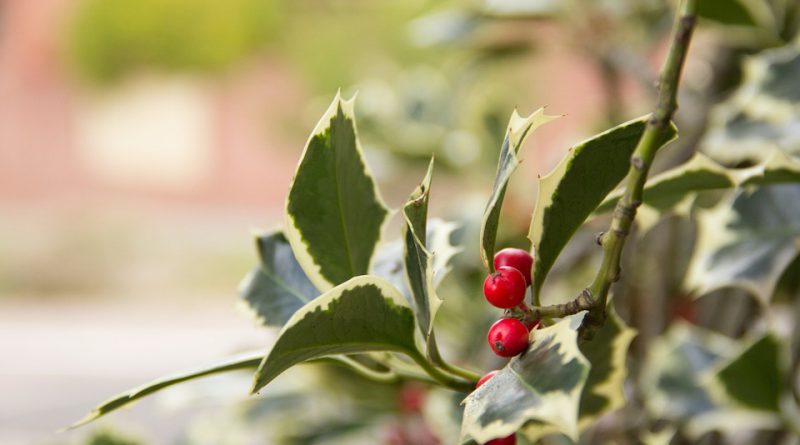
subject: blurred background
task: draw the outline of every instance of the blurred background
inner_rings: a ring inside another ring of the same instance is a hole
[[[431,214],[462,222],[460,268],[478,271],[476,228],[493,178],[497,153],[512,109],[528,113],[546,104],[549,114],[567,115],[537,131],[523,151],[524,162],[507,197],[502,237],[521,246],[534,203],[536,176],[546,174],[573,144],[598,131],[646,113],[652,105],[654,79],[672,19],[670,5],[654,0],[555,1],[334,0],[1,0],[0,13],[0,444],[158,443],[271,443],[273,431],[244,415],[298,402],[287,395],[271,404],[246,399],[249,376],[224,376],[175,388],[84,428],[55,434],[109,396],[159,376],[209,363],[239,351],[266,348],[274,332],[262,329],[238,303],[237,284],[256,261],[252,231],[280,227],[286,190],[308,134],[339,88],[346,98],[358,92],[356,115],[368,159],[390,207],[399,207],[434,152],[437,164]],[[701,26],[687,69],[679,121],[683,141],[665,155],[664,166],[681,161],[703,132],[706,113],[739,79],[741,56],[781,44],[793,35],[795,22],[748,23],[739,10],[710,1],[709,21]],[[479,294],[470,283],[451,283],[451,293]],[[334,393],[315,407],[342,406],[342,398]],[[286,375],[312,380],[315,374],[304,368]],[[295,432],[293,443],[326,443],[316,436],[303,442]],[[463,318],[444,310],[444,325]]]

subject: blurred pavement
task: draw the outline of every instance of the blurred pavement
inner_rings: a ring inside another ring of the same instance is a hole
[[[202,305],[185,305],[187,298],[180,298],[177,303],[143,303],[134,301],[101,303],[86,300],[24,303],[0,301],[0,438],[0,444],[6,445],[72,442],[92,429],[92,425],[57,435],[57,430],[83,417],[94,406],[113,395],[161,376],[213,363],[239,351],[266,348],[272,333],[257,326],[243,313],[235,308],[235,300],[207,299]],[[158,404],[156,396],[107,416],[111,423],[155,444],[172,442],[190,417],[185,410],[167,410]],[[240,400],[246,397],[249,381],[245,376],[233,382],[221,380],[230,400]],[[180,388],[166,392],[164,397],[179,394]]]

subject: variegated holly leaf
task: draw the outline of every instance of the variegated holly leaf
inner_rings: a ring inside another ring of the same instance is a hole
[[[509,181],[512,174],[516,169],[520,162],[518,155],[521,147],[528,135],[542,125],[559,117],[544,115],[544,108],[541,108],[524,118],[519,115],[515,109],[512,114],[501,149],[494,185],[482,219],[480,234],[481,242],[481,256],[484,263],[489,270],[494,270],[493,259],[495,252],[495,245],[501,208]]]
[[[438,287],[442,280],[450,271],[452,258],[462,250],[451,243],[451,235],[457,228],[458,224],[434,218],[429,220],[427,225],[426,248],[432,254],[433,276],[434,285]],[[387,280],[405,296],[410,304],[412,304],[412,297],[405,271],[403,249],[404,251],[404,239],[398,239],[390,242],[382,243],[376,253],[371,270],[371,275],[376,275]]]
[[[85,417],[68,428],[74,428],[83,425],[147,396],[173,385],[215,374],[248,369],[255,369],[264,357],[264,352],[257,353],[246,353],[221,363],[191,371],[177,374],[156,380],[125,392],[109,399],[95,408]]]
[[[743,348],[742,352],[721,367],[715,376],[716,383],[715,387],[720,390],[717,395],[723,401],[730,401],[744,409],[780,413],[780,400],[786,380],[782,368],[782,346],[780,341],[773,333],[768,333],[750,344]]]
[[[765,186],[754,191],[742,190],[729,201],[722,202],[714,209],[699,212],[697,240],[686,280],[686,285],[698,295],[702,295],[715,289],[727,286],[738,286],[747,290],[764,302],[770,300],[777,282],[784,270],[797,255],[800,250],[800,184]]]
[[[589,426],[599,417],[624,406],[626,402],[623,386],[627,377],[626,356],[631,342],[636,335],[636,331],[628,327],[616,312],[612,303],[609,303],[607,310],[607,319],[604,325],[596,332],[592,341],[581,344],[580,349],[589,362],[591,367],[586,384],[581,396],[579,414],[579,426],[582,431]]]
[[[676,323],[663,335],[654,340],[650,346],[640,374],[640,386],[647,411],[652,418],[658,418],[684,425],[684,432],[691,438],[697,439],[703,434],[711,430],[736,431],[777,427],[776,418],[771,414],[766,415],[750,410],[742,410],[737,407],[722,403],[712,393],[714,375],[720,367],[734,359],[741,348],[736,342],[713,332],[683,323]],[[748,385],[743,380],[739,385]]]
[[[676,323],[667,332],[653,341],[649,348],[641,373],[640,386],[644,396],[645,406],[654,417],[677,421],[710,412],[715,408],[713,401],[703,384],[704,376],[711,373],[717,365],[734,354],[736,347],[734,342],[723,336],[683,323]]]
[[[481,443],[520,431],[531,441],[535,441],[545,433],[559,431],[576,440],[578,432],[578,413],[581,395],[589,373],[590,364],[579,348],[577,342],[577,333],[586,312],[582,312],[565,318],[546,328],[534,330],[531,334],[531,345],[525,353],[511,360],[508,365],[482,386],[471,393],[464,401],[465,406],[462,425],[462,442],[471,439]]]
[[[698,152],[686,163],[655,176],[648,181],[643,191],[643,204],[660,212],[665,212],[676,206],[691,194],[705,191],[729,189],[742,186],[758,186],[785,183],[800,183],[800,161],[779,150],[772,150],[764,161],[752,167],[737,169],[726,168],[704,154]],[[607,197],[594,213],[598,214],[612,211],[623,191],[618,189]]]
[[[800,155],[800,87],[796,81],[797,75],[800,70],[800,42],[794,42],[780,48],[767,50],[746,59],[743,67],[744,80],[730,99],[714,107],[710,114],[709,128],[699,145],[701,150],[718,161],[729,165],[762,161],[772,147],[793,155]]]
[[[274,345],[257,370],[252,391],[256,392],[290,367],[306,361],[338,354],[347,354],[374,351],[392,351],[410,353],[418,353],[415,342],[416,321],[413,312],[401,294],[388,281],[372,276],[359,276],[333,288],[304,306],[291,317],[280,332]]]
[[[532,242],[537,257],[534,268],[532,289],[537,296],[546,277],[561,251],[578,228],[625,176],[630,166],[630,158],[645,128],[646,118],[641,118],[618,126],[572,147],[555,169],[539,180],[538,196],[528,236]],[[664,140],[659,143],[663,145],[675,137],[677,133],[672,125]]]
[[[427,341],[432,332],[435,315],[442,302],[436,294],[435,290],[433,264],[433,255],[426,249],[427,214],[428,204],[433,168],[433,159],[431,159],[427,172],[422,182],[410,196],[403,208],[404,225],[402,230],[404,243],[404,249],[403,253],[406,276],[412,299],[412,303],[423,338]]]
[[[733,173],[701,153],[697,153],[690,160],[679,166],[655,176],[648,180],[643,192],[643,204],[661,210],[671,208],[688,195],[692,193],[710,190],[734,188],[738,181]],[[617,202],[623,194],[623,190],[619,189],[609,195],[596,210],[596,215],[613,210]]]
[[[353,111],[354,99],[343,101],[338,94],[317,125],[308,141],[291,185],[286,203],[287,230],[286,235],[299,262],[309,278],[322,292],[353,277],[368,273],[372,257],[381,234],[382,227],[387,218],[388,211],[366,166],[357,136]]]
[[[248,306],[265,326],[282,326],[300,307],[319,296],[319,292],[310,281],[297,261],[287,240],[281,231],[256,236],[256,241],[260,264],[246,276],[240,285],[239,290],[241,296]]]

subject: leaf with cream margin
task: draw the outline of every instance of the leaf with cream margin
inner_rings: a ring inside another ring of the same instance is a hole
[[[790,155],[800,155],[800,89],[796,80],[800,69],[800,41],[795,41],[782,47],[767,49],[744,59],[743,68],[743,81],[729,99],[711,109],[708,129],[699,143],[699,149],[719,162],[734,165],[746,162],[760,162],[771,149],[778,149]]]
[[[480,235],[481,242],[480,249],[481,257],[485,265],[490,271],[494,270],[493,261],[497,233],[501,209],[510,177],[520,163],[518,156],[521,147],[528,135],[542,125],[561,116],[548,116],[544,114],[544,108],[540,108],[530,115],[523,118],[514,110],[510,119],[503,144],[501,148],[495,180],[489,200],[486,206],[481,224]]]
[[[67,428],[76,428],[99,418],[111,412],[128,405],[138,400],[168,387],[191,380],[216,374],[240,370],[255,369],[264,357],[263,351],[256,353],[245,353],[221,363],[188,372],[180,373],[159,379],[130,390],[109,399],[92,410],[86,417]]]
[[[722,202],[714,209],[699,211],[697,239],[687,275],[686,286],[699,296],[721,287],[734,286],[744,288],[765,303],[770,300],[778,280],[785,269],[800,251],[800,184],[764,186],[753,191],[742,190],[730,199]]]
[[[382,228],[387,219],[388,211],[367,168],[357,135],[353,111],[355,99],[343,100],[338,94],[313,131],[305,147],[286,200],[286,236],[299,263],[311,281],[323,292],[353,277],[368,273],[372,257],[381,235]]]
[[[403,253],[406,276],[412,299],[412,304],[421,333],[426,343],[432,332],[435,315],[442,303],[441,299],[436,295],[433,277],[433,256],[426,248],[427,217],[428,203],[434,162],[431,158],[426,175],[421,183],[409,197],[402,210],[404,221],[402,232],[404,243],[404,249]]]
[[[559,431],[576,440],[578,433],[578,417],[581,394],[588,377],[590,364],[578,347],[577,331],[583,321],[585,311],[562,319],[550,327],[534,330],[530,335],[532,344],[525,353],[512,359],[506,367],[466,398],[462,426],[462,442],[472,439],[482,444],[492,439],[507,436],[518,431],[534,443],[544,432]]]
[[[441,282],[451,269],[451,259],[463,249],[451,244],[451,235],[458,227],[457,223],[445,221],[438,218],[428,220],[427,229],[427,249],[433,256],[433,278],[434,284],[437,288]],[[405,274],[403,251],[404,239],[397,239],[390,242],[382,242],[375,255],[370,274],[386,279],[406,297],[411,305],[412,297]]]
[[[544,281],[559,254],[575,232],[626,175],[629,169],[631,156],[645,128],[646,118],[640,118],[620,125],[574,146],[553,170],[539,180],[538,195],[528,237],[532,242],[536,257],[534,268],[532,288],[536,299]],[[678,133],[673,125],[659,145],[667,144]]]
[[[252,392],[258,391],[287,369],[302,362],[338,354],[348,354],[375,351],[391,351],[418,355],[415,339],[416,322],[413,311],[400,293],[388,282],[378,277],[370,276],[359,276],[331,289],[296,312],[280,331],[274,345],[257,370]]]
[[[636,331],[628,327],[618,315],[610,301],[607,309],[608,319],[601,329],[597,331],[592,341],[578,345],[581,351],[590,363],[590,371],[581,395],[579,410],[578,427],[581,432],[593,425],[598,418],[623,406],[627,403],[624,392],[624,384],[627,377],[627,369],[626,364],[627,352],[632,340],[636,336]],[[535,422],[525,427],[524,432],[531,437],[537,438],[560,432],[558,428],[552,425],[539,422]]]
[[[779,150],[773,150],[763,162],[752,167],[739,169],[726,168],[702,153],[697,153],[685,163],[655,176],[648,181],[643,192],[643,205],[664,213],[675,207],[687,197],[694,193],[715,190],[723,190],[743,186],[759,186],[784,183],[800,183],[800,162]],[[617,190],[606,198],[594,213],[601,214],[612,210],[622,194],[622,190]]]
[[[579,426],[582,431],[589,426],[599,417],[626,405],[626,400],[623,388],[627,374],[626,359],[629,346],[636,335],[636,331],[627,326],[614,309],[613,302],[609,302],[607,309],[607,319],[603,326],[597,331],[592,341],[580,345],[581,351],[591,364],[589,375],[581,397],[579,413]]]
[[[737,342],[721,335],[683,322],[679,322],[672,325],[666,333],[655,339],[648,349],[640,375],[639,385],[649,416],[684,425],[684,433],[694,440],[711,430],[737,431],[777,427],[778,423],[774,415],[739,409],[734,406],[719,403],[718,399],[712,395],[712,382],[717,369],[736,357],[740,347]]]
[[[256,241],[260,264],[247,275],[240,285],[239,290],[241,297],[247,305],[256,315],[264,326],[283,326],[295,312],[307,303],[317,297],[320,293],[307,277],[297,261],[288,242],[282,232],[278,231],[256,236]]]

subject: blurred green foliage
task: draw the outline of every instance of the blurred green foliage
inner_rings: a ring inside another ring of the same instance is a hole
[[[86,439],[85,445],[141,445],[142,442],[125,436],[118,432],[113,430],[98,430]]]
[[[68,31],[68,57],[83,78],[94,83],[105,84],[118,80],[133,71],[143,67],[173,71],[193,71],[216,72],[222,71],[266,44],[275,36],[281,17],[281,2],[254,0],[230,0],[223,2],[211,0],[85,0],[77,9]]]

